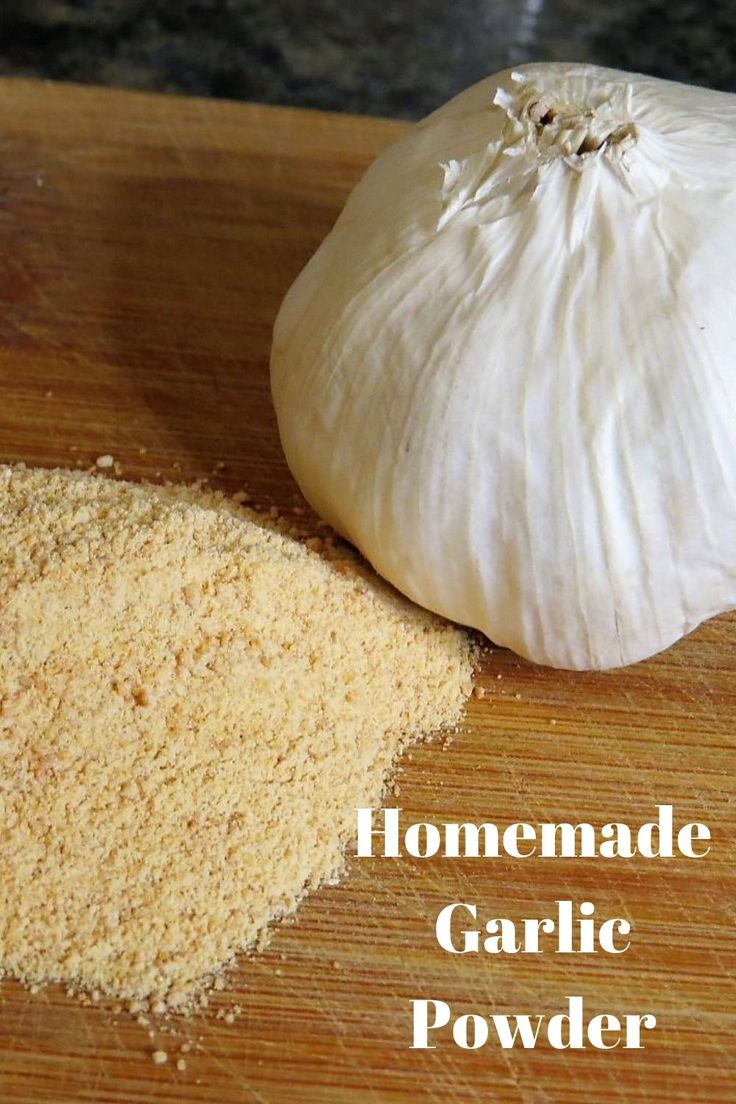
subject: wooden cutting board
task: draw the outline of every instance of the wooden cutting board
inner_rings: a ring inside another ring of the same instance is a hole
[[[463,730],[446,751],[436,745],[417,750],[404,766],[399,801],[410,821],[644,821],[659,803],[673,803],[679,821],[704,820],[714,833],[706,860],[354,860],[344,885],[323,889],[277,932],[268,952],[244,961],[195,1022],[145,1025],[103,1003],[84,1006],[55,986],[33,996],[10,980],[0,985],[0,1102],[157,1102],[388,1104],[431,1102],[520,1104],[719,1103],[736,1100],[734,903],[736,620],[723,616],[653,661],[613,674],[573,674],[535,668],[500,650],[488,657]],[[250,488],[259,503],[289,511],[300,501],[281,454],[268,389],[267,365],[272,321],[285,289],[330,227],[349,190],[374,155],[403,129],[393,122],[17,81],[0,82],[0,459],[38,465],[87,466],[101,453],[112,453],[128,478],[185,479],[207,476],[224,489]],[[552,1014],[572,995],[583,995],[589,1014],[654,1012],[659,1022],[641,1050],[459,1049],[444,1031],[435,1050],[410,1050],[411,1000],[443,998],[456,1012]],[[624,916],[633,922],[632,948],[624,955],[449,955],[434,942],[434,920],[440,907],[455,900],[477,902],[480,917],[547,917],[560,899],[593,900],[599,917]],[[180,1046],[192,1044],[184,1071],[175,1068]],[[232,1023],[220,1016],[236,1003],[243,1009]],[[150,1057],[160,1047],[171,1057],[160,1067]]]

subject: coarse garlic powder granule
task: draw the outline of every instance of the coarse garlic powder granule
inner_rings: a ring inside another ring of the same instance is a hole
[[[223,497],[189,489],[134,485],[84,473],[0,467],[0,970],[34,984],[56,979],[121,997],[183,1004],[211,974],[260,937],[269,921],[294,909],[302,893],[340,872],[342,848],[353,833],[356,807],[377,804],[390,767],[404,743],[459,721],[472,681],[472,647],[466,634],[413,606],[367,573],[347,551],[327,560]]]

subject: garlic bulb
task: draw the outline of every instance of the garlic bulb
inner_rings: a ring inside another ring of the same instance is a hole
[[[587,65],[535,64],[484,79],[415,126],[374,163],[351,196],[334,229],[287,294],[274,329],[272,388],[284,449],[295,477],[318,512],[359,548],[383,576],[421,605],[481,631],[534,661],[569,668],[609,668],[634,662],[663,649],[710,616],[736,605],[736,96]]]

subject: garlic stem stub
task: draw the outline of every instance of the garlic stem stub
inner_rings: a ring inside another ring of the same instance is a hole
[[[636,662],[672,644],[704,620],[736,605],[736,95],[580,64],[531,64],[480,81],[418,124],[376,160],[351,195],[333,230],[288,292],[276,321],[271,366],[273,396],[287,460],[306,497],[392,584],[421,605],[471,627],[536,662],[572,669],[612,668]]]

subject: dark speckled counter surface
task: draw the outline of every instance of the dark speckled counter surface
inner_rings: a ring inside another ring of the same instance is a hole
[[[410,118],[419,118],[470,83],[498,69],[525,60],[583,60],[643,71],[732,91],[736,89],[736,2],[724,0],[521,0],[507,4],[501,0],[317,0],[0,0],[0,74],[21,75]]]

